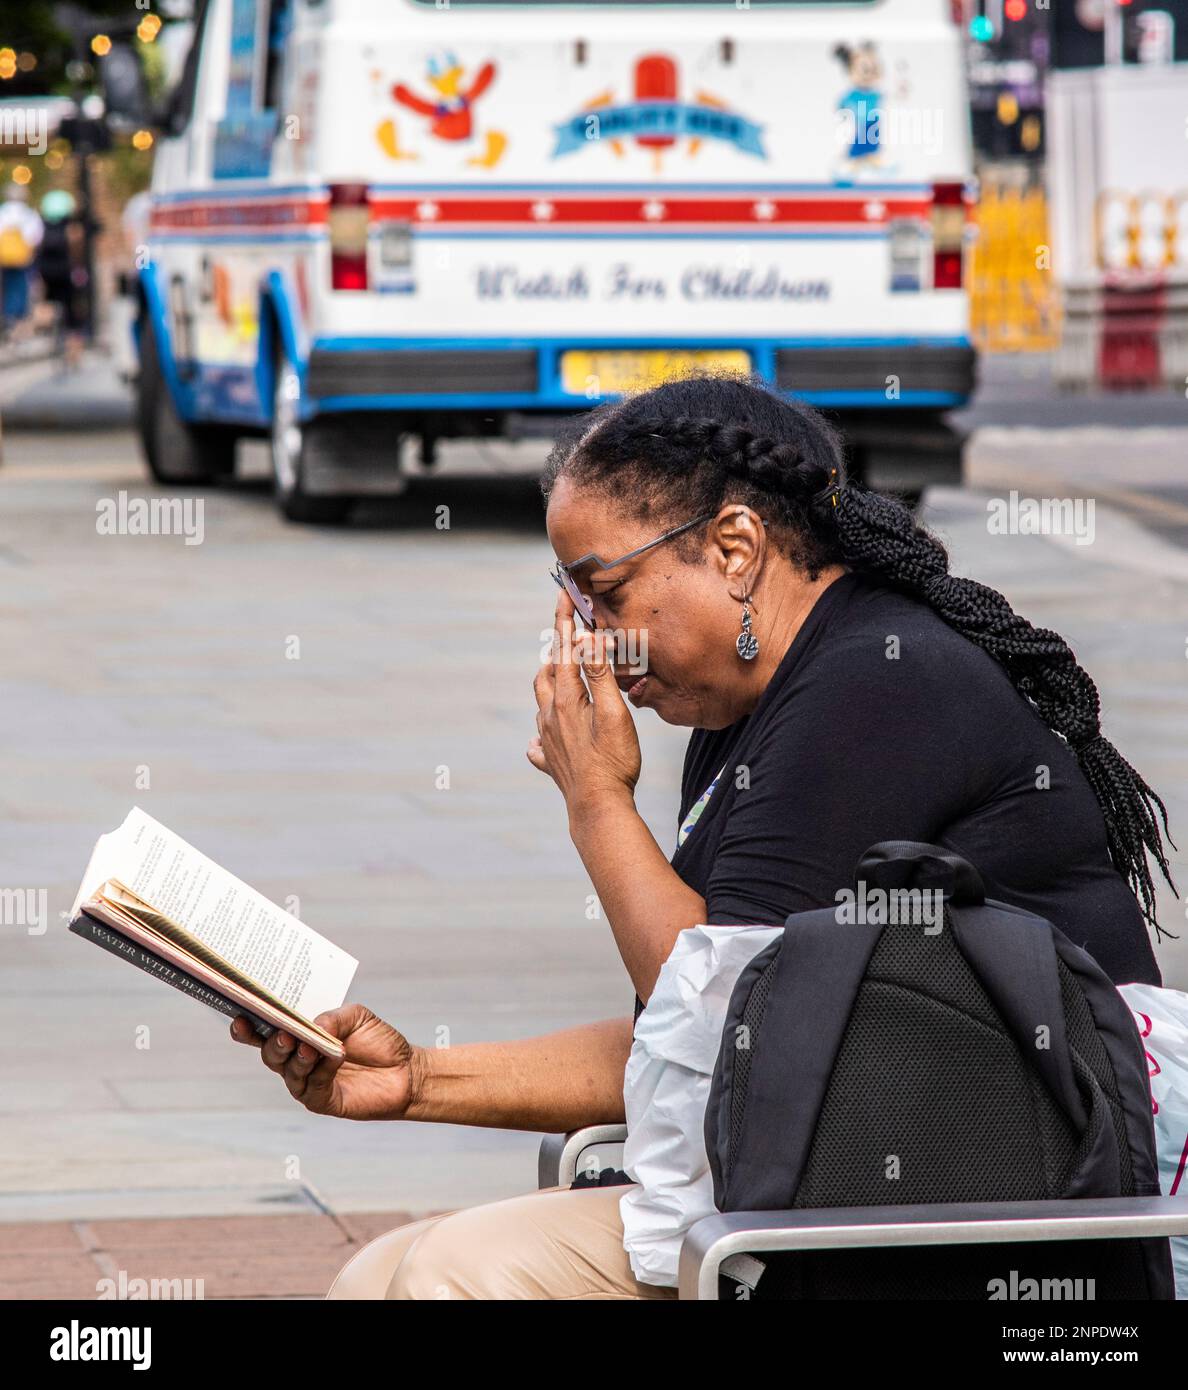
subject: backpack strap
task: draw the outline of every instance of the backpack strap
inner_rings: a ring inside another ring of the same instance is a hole
[[[749,1039],[753,1052],[745,1112],[737,1151],[719,1208],[723,1211],[743,1209],[780,1210],[790,1206],[798,1189],[819,1114],[858,988],[883,927],[875,924],[839,925],[834,908],[794,914],[787,917],[775,976],[758,1038]],[[796,1086],[789,1086],[789,1058],[795,1058]],[[762,1037],[778,1040],[779,1046],[762,1046]],[[722,1047],[734,1046],[734,1040],[726,1036]]]
[[[1056,952],[1073,975],[1083,994],[1108,1055],[1116,1079],[1130,1149],[1136,1195],[1159,1195],[1160,1190],[1146,1057],[1130,1009],[1117,989],[1090,955],[1053,927],[1052,935]]]
[[[1070,1058],[1051,924],[1036,915],[993,900],[980,907],[953,907],[949,915],[957,946],[981,982],[1024,1056],[1033,1062],[1047,1088],[1080,1134],[1089,1122]]]
[[[1057,966],[1056,930],[1044,918],[993,900],[980,908],[956,909],[951,913],[955,940],[1026,1058],[1031,1060],[1047,1088],[1079,1134],[1087,1136],[1088,1146],[1061,1196],[1072,1198],[1115,1195],[1123,1189],[1118,1144],[1103,1091],[1087,1074],[1079,1084],[1067,1033],[1065,1012]]]

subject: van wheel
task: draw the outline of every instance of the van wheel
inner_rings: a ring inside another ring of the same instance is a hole
[[[235,431],[217,426],[187,424],[178,414],[161,367],[158,346],[151,322],[146,316],[141,325],[137,402],[137,420],[141,446],[151,474],[157,481],[173,485],[210,483],[234,473],[236,437]]]
[[[847,439],[849,476],[873,489],[892,494],[915,506],[930,485],[960,486],[962,482],[965,436],[941,415],[907,411],[894,418],[873,415],[869,420],[847,421],[843,427]]]
[[[350,496],[309,494],[303,489],[303,477],[310,448],[318,434],[325,428],[324,422],[315,421],[302,422],[298,411],[299,378],[295,367],[283,356],[278,358],[274,375],[274,390],[271,435],[274,493],[279,509],[287,520],[304,523],[323,524],[341,523],[348,518],[354,499]]]

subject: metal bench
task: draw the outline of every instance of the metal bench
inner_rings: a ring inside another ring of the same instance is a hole
[[[694,1223],[680,1248],[679,1299],[718,1300],[722,1265],[733,1257],[783,1251],[1112,1239],[1188,1235],[1188,1199],[1161,1197],[1099,1199],[810,1209],[716,1214]],[[567,1186],[581,1171],[595,1177],[602,1169],[622,1167],[625,1125],[597,1125],[563,1134],[545,1136],[538,1158],[538,1179],[540,1187]]]

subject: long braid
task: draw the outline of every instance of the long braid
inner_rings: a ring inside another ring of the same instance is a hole
[[[1175,890],[1164,845],[1171,842],[1165,804],[1100,731],[1100,694],[1059,633],[1033,627],[995,589],[950,573],[947,549],[898,501],[844,480],[839,439],[809,407],[785,401],[741,378],[696,378],[672,383],[600,408],[583,418],[580,434],[561,432],[541,481],[546,496],[561,473],[630,500],[640,513],[693,514],[716,510],[729,499],[755,505],[789,537],[791,556],[812,575],[826,564],[841,563],[923,601],[954,629],[993,657],[1048,726],[1068,743],[1101,808],[1111,859],[1138,899],[1145,919],[1160,933],[1149,855]],[[719,412],[706,414],[707,391]]]
[[[915,522],[908,508],[862,488],[847,484],[837,495],[836,522],[844,562],[924,599],[945,622],[1000,662],[1018,691],[1032,703],[1047,725],[1068,742],[1102,809],[1111,859],[1137,896],[1147,921],[1160,932],[1156,918],[1155,887],[1147,857],[1152,856],[1165,880],[1175,889],[1162,838],[1170,839],[1166,807],[1161,799],[1100,731],[1100,694],[1064,639],[1051,630],[1036,628],[1014,611],[1002,594],[975,581],[950,575],[944,547]]]

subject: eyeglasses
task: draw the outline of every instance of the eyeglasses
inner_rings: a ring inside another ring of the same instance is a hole
[[[563,588],[573,603],[576,611],[589,631],[595,631],[595,621],[592,601],[579,590],[572,572],[593,561],[597,570],[610,570],[656,547],[682,533],[711,519],[717,512],[709,512],[668,531],[644,545],[610,562],[603,561],[595,552],[567,564],[558,563],[549,573],[559,587]]]

